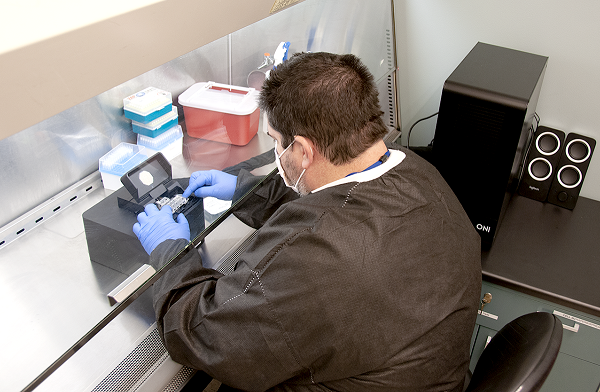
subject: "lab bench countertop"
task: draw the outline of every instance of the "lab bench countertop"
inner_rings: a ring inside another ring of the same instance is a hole
[[[543,203],[514,194],[501,222],[494,242],[490,249],[482,253],[482,271],[484,280],[494,283],[596,316],[600,317],[600,293],[597,288],[600,278],[600,202],[580,196],[573,211],[548,203]]]

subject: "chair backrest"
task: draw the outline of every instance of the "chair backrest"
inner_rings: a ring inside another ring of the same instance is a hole
[[[545,312],[538,312],[521,316],[507,324],[491,339],[478,361],[465,392],[505,392],[509,391],[522,392],[535,392],[539,390],[550,372],[558,354],[562,340],[562,324],[556,316]]]

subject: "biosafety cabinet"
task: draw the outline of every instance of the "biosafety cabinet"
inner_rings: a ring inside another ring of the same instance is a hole
[[[30,391],[180,391],[192,378],[214,385],[218,383],[172,361],[157,334],[150,287],[164,270],[154,271],[138,253],[134,265],[123,264],[132,258],[110,257],[115,247],[107,240],[106,247],[96,244],[97,256],[90,257],[88,238],[110,227],[113,242],[135,240],[125,226],[117,228],[94,208],[106,204],[119,209],[119,199],[140,204],[119,179],[159,151],[170,163],[163,189],[145,176],[139,178],[153,197],[167,196],[172,204],[174,183],[182,184],[196,170],[220,169],[233,173],[243,168],[264,176],[274,175],[273,141],[266,135],[264,115],[252,111],[240,113],[249,120],[241,138],[217,120],[201,127],[202,132],[188,133],[185,110],[178,98],[193,85],[228,86],[245,96],[277,61],[277,49],[288,42],[287,53],[324,51],[357,54],[373,74],[380,92],[380,104],[390,131],[385,140],[392,143],[399,135],[400,123],[396,82],[396,56],[394,3],[390,0],[277,0],[263,19],[239,29],[232,29],[208,43],[0,140],[0,205],[0,297],[2,301],[2,321],[0,325],[0,389],[7,392]],[[489,292],[493,300],[483,303],[472,338],[472,365],[493,333],[523,312],[548,311],[560,316],[565,326],[561,355],[543,390],[548,391],[571,390],[597,392],[600,385],[600,299],[597,292],[600,203],[582,197],[573,212],[517,196],[512,199],[493,247],[482,255],[483,277],[482,298]],[[230,273],[239,254],[256,232],[230,214],[237,204],[205,199],[194,213],[195,234],[188,248],[201,254],[203,266]],[[170,94],[171,111],[159,105],[167,119],[126,118],[124,99],[152,87]],[[221,11],[224,25],[244,11],[225,9],[230,2],[210,2]],[[145,158],[119,172],[113,169],[139,152]],[[112,165],[102,166],[101,159],[116,150]],[[197,15],[198,23],[217,15]],[[124,222],[132,218],[119,210]],[[203,137],[215,130],[217,137]]]
[[[263,19],[226,35],[1,140],[0,145],[0,180],[2,211],[0,218],[0,294],[2,301],[0,383],[2,391],[178,391],[195,372],[171,361],[156,331],[150,287],[160,274],[146,263],[147,257],[131,230],[137,207],[146,203],[145,195],[170,204],[193,171],[215,169],[236,173],[241,167],[259,175],[274,175],[273,141],[265,132],[264,116],[256,109],[255,96],[266,73],[282,54],[276,50],[284,43],[288,57],[298,52],[319,51],[357,54],[373,73],[380,92],[380,102],[389,130],[388,141],[398,137],[398,116],[395,82],[393,3],[388,0],[309,0],[301,1],[273,1],[272,13],[265,12]],[[229,272],[238,253],[254,232],[230,214],[237,205],[208,197],[188,211],[193,228],[192,251],[200,251],[204,266]],[[211,104],[224,94],[234,94],[249,110],[211,117],[189,97],[179,98],[193,86],[207,88]],[[238,23],[244,12],[219,4],[220,15],[197,15],[198,23],[211,16]],[[148,161],[144,174],[122,187],[121,177]],[[175,26],[160,26],[176,40]],[[188,119],[194,121],[194,130],[190,132]],[[147,50],[163,50],[151,46]]]

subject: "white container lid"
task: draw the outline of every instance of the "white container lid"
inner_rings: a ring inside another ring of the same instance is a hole
[[[123,104],[125,110],[145,116],[169,104],[172,104],[172,98],[171,93],[154,87],[149,87],[123,99]]]
[[[257,100],[260,93],[253,88],[240,87],[212,82],[201,82],[193,85],[180,95],[177,101],[183,106],[220,112],[229,114],[240,115],[247,115],[252,113],[257,109],[258,105]]]

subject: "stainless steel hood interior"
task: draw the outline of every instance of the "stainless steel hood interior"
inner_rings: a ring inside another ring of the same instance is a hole
[[[98,177],[98,159],[122,141],[135,142],[130,122],[123,117],[123,98],[148,86],[154,86],[171,92],[176,104],[179,94],[196,82],[209,81],[245,86],[248,74],[262,64],[265,52],[273,53],[280,41],[291,41],[290,53],[305,51],[323,51],[357,54],[373,73],[380,89],[380,103],[391,132],[399,126],[395,81],[396,68],[393,25],[393,2],[389,0],[306,0],[173,60],[35,125],[0,141],[0,188],[4,190],[0,195],[3,212],[0,219],[0,293],[4,303],[3,322],[0,328],[0,344],[3,348],[0,358],[3,391],[20,391],[41,373],[50,374],[54,369],[47,370],[57,358],[73,355],[84,342],[81,337],[90,331],[96,331],[121,310],[108,304],[103,290],[111,284],[91,269],[87,255],[78,248],[62,247],[46,240],[60,237],[66,241],[77,240],[84,236],[81,224],[64,224],[61,216],[47,220],[42,229],[33,227],[18,234],[23,240],[1,243],[8,234],[15,234],[22,229],[14,224],[33,211],[54,201],[67,190]],[[98,200],[91,198],[68,208],[76,214]],[[184,171],[201,170],[191,156],[183,158]],[[57,291],[64,291],[64,280],[69,280],[71,296],[56,296]],[[81,262],[76,265],[63,262],[61,254]],[[215,161],[212,168],[221,169],[227,164]]]

